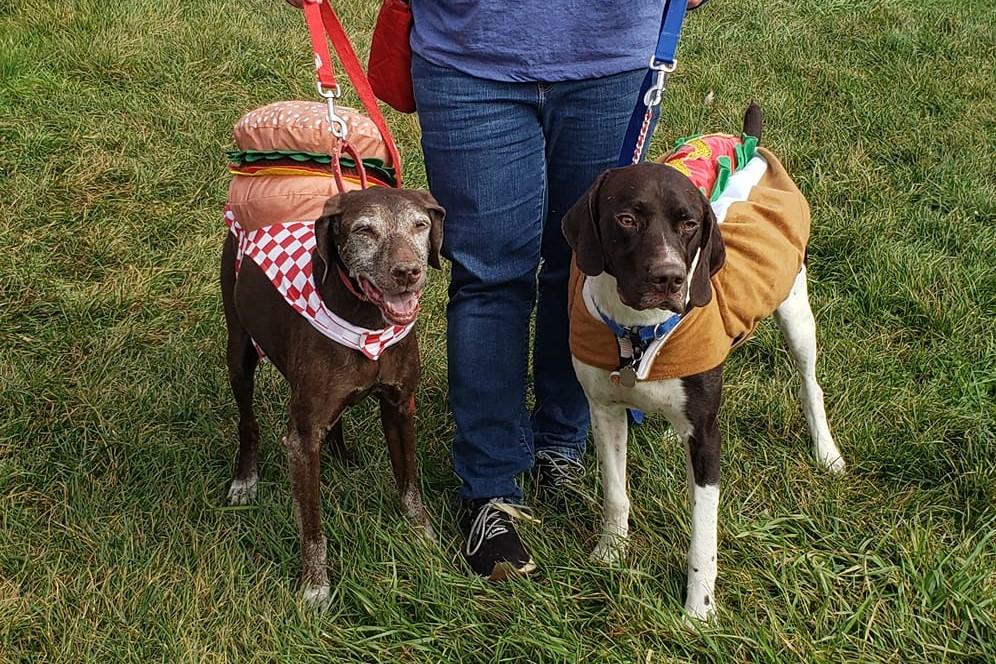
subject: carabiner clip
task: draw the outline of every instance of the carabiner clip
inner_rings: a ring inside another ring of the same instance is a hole
[[[335,104],[335,100],[341,96],[341,89],[337,83],[334,89],[326,90],[319,81],[317,84],[318,95],[325,99],[327,106],[327,115],[330,125],[330,131],[334,137],[340,140],[345,140],[348,132],[348,126],[345,120],[336,113]]]
[[[676,68],[677,63],[676,59],[668,63],[658,63],[656,59],[652,59],[649,66],[650,69],[655,72],[655,79],[653,83],[646,93],[644,99],[644,105],[649,108],[660,105],[663,99],[664,92],[669,74],[673,72]]]

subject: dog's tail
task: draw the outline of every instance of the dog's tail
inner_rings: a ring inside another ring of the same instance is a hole
[[[762,114],[761,109],[756,103],[752,102],[746,110],[744,117],[743,133],[749,136],[756,137],[760,143],[762,131]]]

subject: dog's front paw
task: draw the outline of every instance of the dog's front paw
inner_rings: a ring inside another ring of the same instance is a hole
[[[414,492],[407,492],[403,495],[401,500],[403,509],[406,516],[414,527],[419,530],[425,539],[431,543],[438,544],[438,539],[434,529],[431,524],[429,516],[421,501],[420,493]]]
[[[429,543],[434,544],[438,544],[438,537],[434,529],[430,523],[426,522],[421,527],[421,531],[423,536]]]
[[[693,584],[688,589],[688,596],[685,603],[685,608],[686,620],[707,621],[714,617],[716,610],[714,593],[703,584]]]
[[[326,584],[321,585],[306,585],[301,592],[301,599],[308,608],[318,612],[323,612],[327,610],[330,604],[330,586]]]
[[[830,471],[834,473],[843,473],[846,466],[844,459],[839,452],[835,452],[819,458],[819,462]]]
[[[230,486],[227,497],[227,504],[233,506],[248,505],[254,503],[256,499],[258,479],[257,475],[253,474],[248,478],[244,480],[234,479]]]
[[[432,544],[438,544],[438,537],[429,519],[428,515],[423,509],[418,512],[409,516],[410,522],[426,541]]]
[[[625,536],[611,533],[603,533],[598,543],[591,554],[591,559],[609,565],[615,565],[622,561],[625,555],[628,540]]]
[[[833,473],[842,473],[845,468],[845,462],[839,449],[829,432],[824,433],[818,432],[813,438],[813,453],[819,463]]]

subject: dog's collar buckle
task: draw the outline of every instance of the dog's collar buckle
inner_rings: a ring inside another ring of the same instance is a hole
[[[644,326],[624,326],[615,321],[595,305],[595,309],[604,323],[612,332],[616,339],[619,361],[616,370],[610,373],[609,380],[613,385],[633,388],[640,379],[640,374],[645,361],[653,359],[645,357],[650,346],[666,338],[679,324],[683,316],[675,315],[657,324]]]

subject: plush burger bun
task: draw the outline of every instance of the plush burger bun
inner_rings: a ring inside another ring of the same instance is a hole
[[[241,150],[254,150],[262,152],[284,151],[328,155],[335,149],[335,139],[330,132],[326,105],[320,102],[296,101],[283,101],[273,103],[254,110],[242,117],[234,127],[234,136],[237,147]],[[337,112],[346,122],[348,129],[348,140],[361,157],[378,159],[391,166],[389,154],[376,126],[369,118],[347,107],[337,106]]]
[[[274,223],[316,219],[322,214],[326,200],[339,193],[332,175],[315,168],[311,174],[291,175],[257,175],[235,174],[229,185],[228,206],[243,229],[252,230]],[[335,139],[329,130],[326,105],[321,102],[285,101],[267,105],[249,112],[234,127],[234,139],[239,150],[252,150],[260,152],[284,152],[327,155],[333,153]],[[369,118],[345,107],[337,107],[337,111],[347,124],[349,141],[362,159],[377,159],[391,166],[389,153],[375,125]],[[361,188],[355,177],[343,177],[346,191]]]

